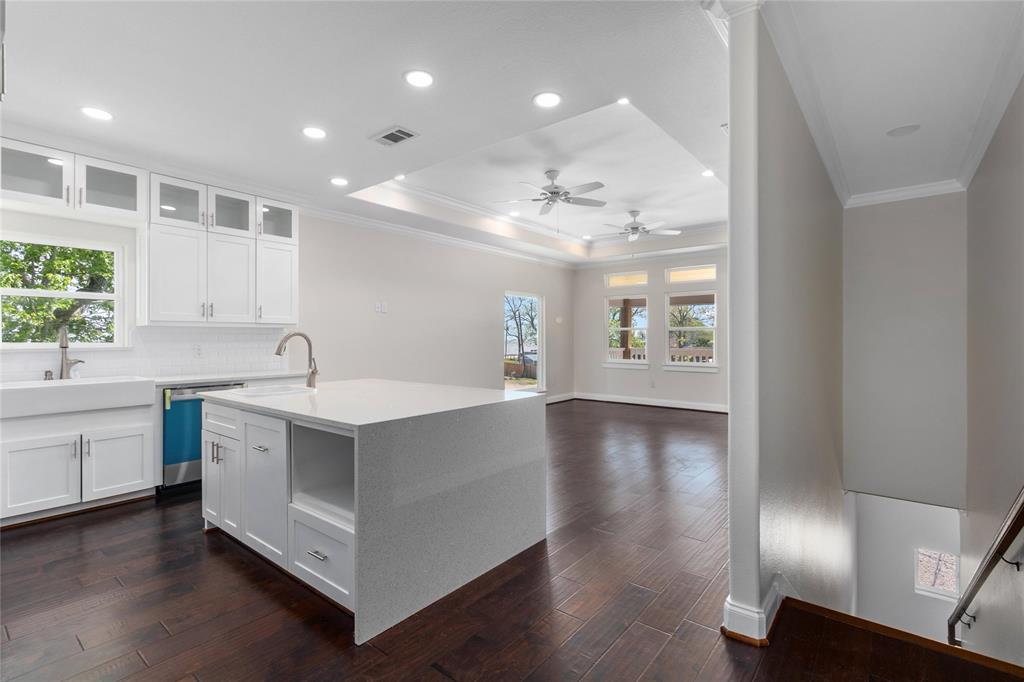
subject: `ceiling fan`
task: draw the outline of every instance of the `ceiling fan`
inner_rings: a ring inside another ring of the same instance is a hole
[[[559,202],[578,206],[601,207],[606,205],[605,201],[582,197],[578,196],[604,187],[602,182],[592,182],[567,188],[556,183],[560,171],[552,169],[544,173],[550,183],[541,188],[528,182],[520,183],[537,190],[540,196],[511,200],[501,201],[496,203],[543,202],[540,208],[539,215],[545,215],[550,212],[553,206]]]
[[[594,240],[616,238],[625,236],[628,242],[632,242],[636,241],[643,235],[672,236],[681,234],[681,231],[676,229],[663,229],[659,227],[665,224],[664,221],[660,221],[652,223],[643,223],[638,220],[640,213],[638,210],[632,210],[628,212],[631,220],[621,227],[616,225],[608,224],[604,226],[621,229],[619,233],[600,235],[593,237]]]

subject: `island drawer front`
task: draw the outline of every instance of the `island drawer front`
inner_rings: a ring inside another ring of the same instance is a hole
[[[352,529],[332,523],[295,505],[289,505],[289,570],[297,577],[347,609],[355,612],[354,565],[354,533]]]
[[[242,415],[240,410],[213,404],[208,401],[204,401],[202,413],[202,429],[241,441],[242,425]]]

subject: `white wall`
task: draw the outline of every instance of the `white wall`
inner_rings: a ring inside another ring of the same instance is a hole
[[[960,550],[960,513],[954,509],[865,494],[856,494],[857,534],[857,596],[856,615],[889,626],[945,642],[946,638],[946,621],[954,606],[953,600],[917,593],[915,589],[915,552],[917,548],[957,554]]]
[[[784,576],[787,589],[810,601],[841,610],[851,610],[854,598],[854,520],[841,488],[842,417],[842,209],[759,12],[749,12],[734,18],[730,26],[731,75],[730,258],[734,312],[730,328],[735,340],[731,356],[730,493],[730,561],[756,554],[759,558],[758,575],[730,571],[730,596],[726,606],[726,626],[748,636],[764,637],[773,604],[766,600],[777,575]],[[750,517],[747,496],[759,500],[755,518]],[[738,398],[751,392],[757,399],[752,404]]]
[[[966,450],[967,296],[967,200],[964,192],[844,210],[843,232],[844,410],[843,481],[846,489],[961,509],[965,503]]]
[[[964,582],[972,575],[1024,480],[1024,82],[1017,89],[967,191],[968,252],[968,377],[966,517],[961,538]],[[1024,573],[1016,573],[1009,565],[1001,564],[992,574],[972,607],[978,611],[978,623],[963,635],[965,646],[1024,665]]]
[[[122,375],[165,376],[282,369],[287,361],[274,355],[275,346],[282,333],[281,328],[173,327],[135,327],[136,257],[135,229],[11,211],[0,211],[1,237],[6,239],[22,235],[36,235],[70,239],[84,238],[121,248],[124,258],[123,288],[125,295],[121,324],[126,327],[127,347],[93,350],[72,349],[71,356],[86,361],[77,368],[82,377]],[[26,350],[0,350],[0,381],[39,380],[48,368],[56,374],[59,368],[58,353],[55,348]]]
[[[484,251],[411,233],[302,215],[300,231],[300,329],[312,335],[322,380],[373,377],[494,388],[503,387],[503,296],[507,290],[541,295],[544,300],[544,357],[549,395],[573,392],[573,350],[572,269]],[[292,367],[305,367],[305,353],[292,353]],[[375,313],[375,302],[387,302],[388,314]]]
[[[574,272],[573,297],[575,340],[575,389],[578,396],[596,399],[630,401],[652,404],[727,412],[728,322],[727,265],[725,248],[719,250],[650,259],[616,261],[597,267],[580,268]],[[719,367],[687,371],[664,368],[667,346],[665,294],[672,292],[717,290],[718,324],[716,340]],[[605,297],[624,293],[647,295],[648,301],[648,366],[642,369],[607,366],[607,327]],[[685,285],[668,285],[665,276],[665,268],[713,264],[717,267],[717,282]],[[609,273],[647,271],[648,286],[625,289],[606,289],[604,276]]]

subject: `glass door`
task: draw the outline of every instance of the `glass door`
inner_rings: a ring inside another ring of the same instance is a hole
[[[262,239],[287,243],[295,243],[297,239],[297,212],[294,206],[261,198],[257,198],[256,220],[258,237]]]
[[[76,169],[75,176],[77,188],[76,204],[77,208],[105,214],[127,217],[137,217],[145,220],[148,207],[148,173],[141,169],[92,158],[76,155]]]
[[[75,166],[74,155],[70,153],[12,140],[3,140],[0,155],[0,166],[2,170],[0,184],[5,198],[29,201],[41,204],[71,208]]]
[[[151,177],[151,205],[150,210],[151,222],[206,231],[207,201],[207,186],[197,183],[154,174]]]
[[[207,205],[209,213],[207,222],[209,230],[229,235],[255,237],[256,233],[255,226],[255,196],[219,188],[209,187]]]
[[[543,314],[543,301],[540,296],[510,292],[504,296],[504,350],[503,365],[505,390],[517,390],[540,391],[544,390],[543,332],[542,326]]]

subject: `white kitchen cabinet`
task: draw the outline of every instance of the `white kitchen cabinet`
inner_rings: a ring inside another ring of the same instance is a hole
[[[241,526],[242,459],[239,440],[204,430],[202,436],[202,489],[203,499],[202,516],[209,523],[215,525],[236,538],[242,539]]]
[[[148,210],[148,196],[149,176],[148,172],[137,168],[80,155],[75,155],[75,177],[76,185],[75,200],[77,209],[96,215],[106,215],[138,219],[145,222]]]
[[[48,509],[81,501],[81,470],[80,459],[81,437],[79,433],[68,433],[35,438],[3,442],[0,448],[0,517],[8,517]]]
[[[196,230],[152,224],[149,229],[148,252],[148,321],[171,322],[204,322],[207,318],[207,234]]]
[[[155,485],[152,437],[153,429],[151,424],[138,424],[119,427],[86,431],[82,435],[82,462],[81,466],[82,486],[82,501],[89,501],[149,488]]]
[[[288,506],[289,535],[289,571],[344,607],[354,612],[356,608],[354,582],[354,532],[352,528],[330,521],[326,518],[295,505]]]
[[[288,454],[287,421],[266,416],[246,413],[244,415],[242,515],[243,541],[256,551],[284,568],[287,564],[288,530],[287,512],[288,502]]]
[[[208,186],[207,193],[208,222],[208,231],[237,236],[247,236],[253,239],[256,235],[256,198],[251,195],[231,190]]]
[[[264,324],[296,324],[298,320],[298,246],[260,240],[257,245],[256,322]]]
[[[2,141],[2,152],[0,156],[0,186],[5,200],[14,199],[71,211],[74,187],[75,159],[74,154],[14,140]]]
[[[207,319],[213,322],[250,323],[255,320],[256,310],[256,242],[252,239],[215,233],[210,233],[207,237]]]
[[[207,185],[156,174],[152,174],[150,194],[151,198],[150,214],[152,223],[206,231],[207,219]]]
[[[298,236],[298,219],[297,210],[295,206],[259,197],[257,201],[256,217],[257,231],[257,238],[262,240],[273,241],[289,244],[297,244]]]

